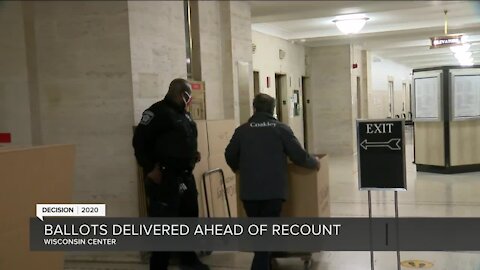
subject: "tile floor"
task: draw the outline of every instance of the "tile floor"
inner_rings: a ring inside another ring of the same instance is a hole
[[[407,132],[407,171],[408,179],[407,183],[408,191],[399,193],[399,215],[405,217],[480,217],[480,172],[451,175],[446,175],[416,172],[413,162],[413,150],[411,133]],[[330,186],[331,210],[332,216],[368,216],[367,193],[358,191],[356,156],[333,156],[330,161]],[[428,261],[434,264],[432,270],[480,270],[480,252],[401,252],[401,260],[415,259]],[[370,270],[370,252],[321,252],[313,255],[314,262],[311,269],[328,270]],[[94,258],[100,262],[82,262],[66,261],[65,270],[148,270],[148,265],[139,262],[138,256],[130,254],[125,256],[123,263],[102,262],[105,258],[98,255]],[[216,270],[233,269],[249,269],[252,257],[250,253],[228,253],[216,252],[209,256],[203,257],[204,261]],[[392,192],[372,192],[373,215],[378,217],[385,216],[394,216],[394,198]],[[396,252],[375,252],[375,270],[396,270]],[[291,270],[298,269],[303,269],[303,264],[299,258],[278,259],[279,269]],[[170,269],[179,269],[174,266]]]

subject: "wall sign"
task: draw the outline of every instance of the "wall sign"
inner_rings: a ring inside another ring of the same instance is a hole
[[[406,190],[405,148],[404,141],[404,121],[400,119],[387,119],[385,120],[357,120],[358,169],[359,179],[359,189],[364,190],[384,189],[395,190]]]
[[[440,36],[432,37],[430,38],[431,42],[431,46],[430,49],[441,48],[450,47],[455,46],[462,45],[462,35],[448,35],[444,36]]]
[[[192,90],[202,90],[203,88],[203,87],[202,83],[195,82],[191,82],[191,86]]]

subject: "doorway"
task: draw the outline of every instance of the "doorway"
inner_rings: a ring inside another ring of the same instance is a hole
[[[412,119],[412,115],[413,117],[412,112],[412,85],[410,82],[408,85],[408,98],[409,96],[408,101],[408,111],[407,116],[411,121]]]
[[[277,119],[282,122],[288,124],[288,106],[286,98],[287,96],[287,78],[286,74],[277,74],[276,72],[275,77],[275,83],[276,105],[276,111]]]
[[[403,99],[402,106],[402,117],[404,116],[406,118],[407,109],[406,106],[408,98],[407,89],[407,85],[405,82],[403,83],[402,84]]]
[[[408,83],[406,82],[405,81],[402,85],[403,95],[404,93],[403,112],[402,111],[403,115],[406,119],[408,119],[410,110],[410,88]]]
[[[258,95],[260,92],[260,79],[259,72],[257,71],[253,71],[254,87],[254,96]]]
[[[306,149],[311,152],[310,145],[311,145],[310,140],[310,135],[311,129],[309,124],[309,120],[312,119],[312,113],[310,103],[310,95],[308,88],[309,82],[309,78],[302,75],[301,82],[302,99],[303,115],[304,147]]]
[[[390,80],[388,82],[389,100],[389,110],[388,117],[390,118],[394,118],[394,82]]]
[[[362,117],[362,108],[361,103],[362,105],[361,85],[361,80],[360,76],[357,76],[356,78],[356,82],[357,100],[357,119],[361,119]]]

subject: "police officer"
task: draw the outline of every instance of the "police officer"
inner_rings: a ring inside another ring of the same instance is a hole
[[[192,171],[195,165],[200,159],[200,155],[197,149],[197,128],[186,109],[191,100],[191,88],[189,82],[183,79],[174,79],[171,83],[164,99],[154,104],[144,111],[140,122],[133,137],[133,146],[135,150],[135,157],[144,170],[146,194],[149,202],[148,215],[152,217],[198,217],[197,191]],[[202,264],[194,252],[184,252],[179,255],[182,269],[209,269],[208,265]],[[167,270],[170,257],[170,252],[152,252],[150,263],[150,270]]]
[[[320,166],[319,159],[309,154],[303,149],[290,127],[274,118],[273,113],[275,106],[275,99],[265,94],[259,94],[253,99],[254,113],[248,122],[236,129],[225,151],[225,158],[232,170],[240,173],[240,195],[246,214],[250,217],[276,217],[280,216],[283,201],[287,199],[287,156],[294,163],[304,167],[318,170]],[[271,254],[267,252],[255,252],[251,270],[271,270]]]

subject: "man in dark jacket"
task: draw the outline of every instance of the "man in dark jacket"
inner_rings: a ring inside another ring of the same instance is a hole
[[[287,199],[287,156],[294,163],[304,167],[318,170],[320,165],[318,158],[308,154],[301,146],[290,127],[274,118],[273,113],[275,106],[275,99],[265,94],[259,94],[254,99],[253,105],[255,112],[248,122],[238,127],[225,151],[225,158],[232,170],[240,173],[240,196],[246,212],[249,217],[276,217],[280,216],[283,201]],[[271,254],[267,252],[256,252],[252,265],[252,270],[266,270],[270,269]]]
[[[183,79],[175,79],[171,83],[167,94],[163,100],[156,103],[144,111],[140,122],[133,137],[133,145],[137,161],[142,167],[144,171],[146,194],[149,202],[148,207],[148,215],[152,217],[198,217],[197,191],[192,171],[196,163],[201,159],[197,149],[197,128],[186,109],[191,99],[191,88],[189,82]],[[180,254],[180,260],[182,264],[182,269],[210,269],[200,261],[194,252],[185,252]],[[150,270],[167,270],[170,257],[170,252],[152,252],[150,263]]]

